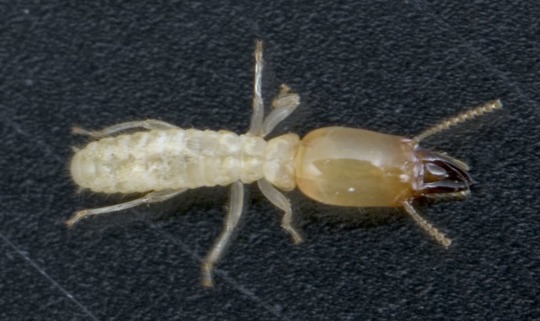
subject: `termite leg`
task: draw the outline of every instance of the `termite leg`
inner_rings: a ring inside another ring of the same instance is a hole
[[[125,122],[113,125],[97,131],[90,131],[83,129],[79,127],[72,127],[72,134],[84,135],[89,136],[93,138],[100,138],[112,135],[125,130],[137,128],[142,128],[150,130],[156,129],[157,130],[176,129],[180,127],[163,121],[152,119],[147,120],[139,121],[135,121]]]
[[[214,266],[220,259],[230,241],[232,235],[239,222],[243,211],[244,195],[244,189],[243,185],[239,180],[238,182],[233,183],[230,190],[230,202],[227,216],[224,224],[224,228],[214,245],[203,261],[202,270],[202,285],[206,287],[213,287],[213,281],[212,274]]]
[[[297,108],[300,103],[300,98],[298,94],[292,92],[289,86],[282,84],[281,86],[279,95],[274,99],[272,105],[274,109],[272,111],[266,118],[263,123],[261,133],[263,137],[270,133],[277,125],[291,114]]]
[[[264,116],[264,105],[261,92],[262,90],[262,82],[263,60],[262,61],[263,48],[262,41],[259,40],[256,42],[255,57],[256,64],[255,62],[254,84],[253,89],[254,93],[252,106],[253,112],[251,119],[250,126],[248,133],[254,135],[259,135],[261,130],[262,125]]]
[[[259,187],[264,196],[273,204],[277,207],[284,211],[281,224],[282,228],[288,232],[292,238],[294,243],[297,244],[303,241],[301,234],[293,227],[292,222],[292,211],[290,202],[283,194],[270,184],[267,180],[263,178],[257,181]]]
[[[182,193],[188,189],[182,189],[178,190],[170,190],[154,192],[149,193],[140,198],[134,200],[119,204],[99,208],[89,209],[82,210],[75,213],[71,218],[66,221],[66,226],[71,227],[79,221],[89,216],[97,215],[119,211],[131,208],[139,205],[153,203],[157,202],[161,202],[176,196]]]
[[[410,202],[407,201],[402,203],[402,204],[406,211],[416,222],[421,227],[431,236],[436,240],[443,246],[447,248],[451,245],[452,241],[436,228],[419,215],[415,208],[414,208]]]

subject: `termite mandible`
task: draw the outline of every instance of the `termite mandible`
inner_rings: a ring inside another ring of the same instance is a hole
[[[302,139],[292,132],[264,141],[266,136],[298,107],[301,98],[286,85],[282,85],[279,94],[272,101],[273,109],[265,119],[261,87],[263,66],[261,41],[256,41],[253,110],[249,131],[240,135],[224,130],[217,131],[180,128],[172,124],[157,120],[132,121],[111,126],[98,131],[89,131],[75,127],[72,132],[96,139],[75,153],[70,165],[71,175],[77,185],[99,193],[147,193],[140,198],[116,205],[79,211],[65,223],[70,227],[85,217],[119,211],[143,204],[160,202],[176,196],[189,189],[205,186],[230,185],[230,202],[223,230],[202,263],[202,284],[207,287],[213,286],[212,270],[220,259],[243,212],[244,184],[256,182],[264,196],[283,212],[281,225],[290,235],[295,243],[302,242],[302,236],[293,225],[291,204],[281,191],[291,191],[297,187],[309,198],[329,205],[356,207],[401,207],[430,235],[446,248],[452,243],[450,239],[419,215],[411,203],[418,198],[462,198],[468,195],[472,181],[467,164],[446,154],[427,150],[419,146],[420,141],[428,136],[502,107],[500,100],[495,100],[445,120],[411,139],[362,129],[339,127],[320,128],[309,133]],[[118,134],[130,129],[140,129],[134,133]]]

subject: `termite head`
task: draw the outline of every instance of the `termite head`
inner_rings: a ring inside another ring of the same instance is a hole
[[[421,196],[432,197],[440,197],[465,194],[469,192],[470,186],[474,184],[472,177],[468,173],[469,167],[463,162],[445,154],[426,150],[420,147],[416,147],[415,153],[418,158],[420,166],[419,165],[418,181],[415,187],[416,192]]]

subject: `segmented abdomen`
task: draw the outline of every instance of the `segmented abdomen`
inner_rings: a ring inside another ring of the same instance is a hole
[[[86,147],[75,154],[71,163],[71,174],[76,183],[84,188],[88,188],[96,192],[115,193],[125,193],[155,191],[170,189],[193,188],[204,186],[228,185],[237,180],[249,183],[263,177],[263,161],[266,142],[262,138],[245,135],[240,135],[227,131],[204,131],[192,129],[173,129],[169,130],[154,130],[105,138],[89,143]]]

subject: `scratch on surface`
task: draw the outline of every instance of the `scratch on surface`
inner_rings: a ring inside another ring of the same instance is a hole
[[[37,137],[33,137],[21,128],[17,123],[12,121],[6,114],[2,114],[0,118],[3,123],[7,126],[11,127],[15,132],[24,137],[28,140],[32,142],[36,145],[42,148],[47,156],[51,158],[60,163],[62,163],[63,160],[59,157],[57,153],[54,153],[49,144],[46,143]]]
[[[92,319],[98,321],[99,319],[93,314],[57,282],[42,269],[26,254],[22,251],[6,237],[0,232],[0,238],[21,256],[29,264],[42,275],[51,283],[52,283],[54,287],[58,289],[70,300],[74,303],[80,308]]]
[[[486,56],[479,52],[479,50],[472,45],[470,41],[459,33],[448,23],[440,16],[439,16],[422,0],[416,1],[416,7],[427,16],[429,16],[434,19],[435,23],[444,29],[449,31],[457,36],[469,51],[480,61],[488,67],[510,87],[513,88],[519,97],[532,106],[537,106],[536,102],[525,93],[518,84],[518,83],[512,80],[503,72],[492,63]],[[531,108],[531,110],[538,112],[536,108]]]
[[[214,271],[215,274],[220,276],[224,281],[230,284],[234,288],[254,302],[262,306],[268,311],[277,317],[283,320],[291,321],[291,319],[284,315],[277,309],[260,298],[251,291],[241,284],[239,283],[222,271],[216,268]],[[153,225],[149,224],[149,225],[172,242],[180,247],[192,257],[196,261],[200,263],[203,261],[201,257],[194,252],[184,243],[166,231],[157,227]]]

